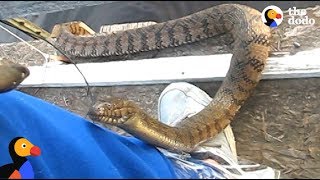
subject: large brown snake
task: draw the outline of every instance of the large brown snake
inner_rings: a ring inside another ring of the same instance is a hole
[[[261,13],[254,9],[243,5],[229,4],[223,4],[177,19],[141,28],[128,30],[108,35],[102,34],[86,37],[76,36],[70,33],[68,28],[62,26],[60,34],[54,44],[70,55],[85,57],[91,57],[121,55],[145,51],[158,50],[162,49],[199,41],[203,39],[219,37],[224,34],[228,35],[223,41],[229,48],[231,53],[233,54],[229,70],[221,86],[210,104],[197,114],[184,120],[174,127],[170,127],[151,117],[138,107],[132,102],[124,100],[116,100],[95,105],[90,112],[90,118],[101,123],[105,123],[115,125],[125,130],[131,134],[153,145],[177,152],[191,152],[195,150],[199,144],[221,132],[231,121],[244,102],[249,96],[256,86],[260,79],[261,73],[264,68],[268,55],[271,34],[270,29],[261,20]]]

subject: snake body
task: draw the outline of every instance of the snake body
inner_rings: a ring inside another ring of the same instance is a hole
[[[269,50],[271,33],[270,28],[262,22],[260,12],[247,6],[235,4],[223,4],[177,19],[140,28],[128,30],[111,34],[99,34],[85,37],[72,35],[66,27],[61,27],[61,31],[54,44],[70,55],[85,57],[92,57],[122,55],[167,48],[195,42],[208,38],[225,37],[223,41],[233,55],[229,69],[223,82],[210,104],[197,114],[184,120],[173,127],[164,124],[150,116],[137,106],[133,102],[121,99],[97,104],[92,108],[89,114],[90,118],[101,123],[111,124],[120,127],[135,136],[153,145],[177,152],[192,152],[203,142],[221,132],[226,126],[230,124],[237,112],[252,92],[259,81],[267,59]]]

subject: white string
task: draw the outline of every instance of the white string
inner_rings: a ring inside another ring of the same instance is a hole
[[[0,24],[0,27],[7,32],[21,41],[25,43],[30,47],[37,51],[38,52],[43,56],[46,58],[49,58],[49,55],[45,53],[44,53],[38,49],[27,42],[15,34],[13,33],[9,30]]]
[[[13,36],[26,44],[30,47],[35,50],[43,56],[45,60],[44,65],[45,69],[44,67],[44,73],[43,80],[42,80],[43,82],[46,74],[46,72],[48,61],[50,57],[50,55],[43,52],[26,41],[21,38],[15,34],[13,33],[9,30],[0,24],[0,28],[1,28]]]

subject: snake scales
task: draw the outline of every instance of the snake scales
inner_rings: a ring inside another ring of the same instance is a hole
[[[233,4],[223,4],[177,19],[141,28],[132,29],[112,34],[96,34],[92,36],[77,36],[72,34],[67,26],[60,26],[60,32],[54,44],[70,55],[84,57],[92,57],[122,55],[154,50],[160,50],[165,48],[178,46],[199,41],[203,39],[210,38],[222,37],[222,35],[229,34],[223,41],[233,55],[229,70],[221,86],[210,104],[197,114],[186,119],[173,127],[164,124],[150,116],[132,102],[122,99],[96,104],[91,110],[89,115],[92,120],[117,126],[125,130],[131,134],[153,145],[177,152],[191,152],[195,150],[197,146],[209,138],[213,137],[223,130],[233,119],[236,113],[255,88],[260,79],[263,70],[268,56],[271,35],[270,28],[263,23],[261,19],[261,13],[254,9],[243,5]]]

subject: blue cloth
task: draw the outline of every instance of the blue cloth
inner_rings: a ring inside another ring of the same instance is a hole
[[[275,23],[274,19],[270,26],[271,27],[277,27],[278,26],[276,22]]]
[[[19,171],[23,179],[33,179],[34,177],[34,171],[32,166],[30,162],[31,161],[29,161],[25,162],[20,168]]]
[[[40,147],[41,151],[41,155],[36,157],[27,157],[33,167],[35,174],[35,178],[140,178],[176,178],[171,162],[161,153],[154,147],[132,137],[121,136],[111,131],[96,125],[75,114],[37,98],[15,90],[9,92],[0,94],[0,166],[13,162],[12,161],[8,151],[8,145],[12,139],[18,136],[24,137],[34,144]]]

